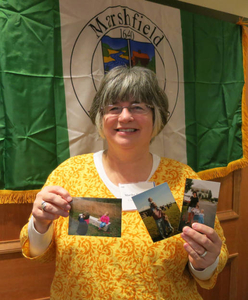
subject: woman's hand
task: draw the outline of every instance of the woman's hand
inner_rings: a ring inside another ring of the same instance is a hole
[[[183,232],[181,236],[186,242],[184,245],[185,250],[189,253],[189,260],[193,266],[197,270],[202,270],[208,267],[213,264],[219,255],[221,250],[222,242],[221,240],[213,228],[207,226],[199,223],[193,223],[191,228],[187,226],[183,228]]]
[[[40,191],[37,195],[33,205],[32,213],[34,220],[34,225],[36,229],[39,233],[45,233],[50,225],[53,221],[61,216],[66,217],[69,215],[69,211],[71,207],[69,203],[72,199],[70,195],[64,188],[57,186],[47,186]],[[42,208],[42,203],[44,204]],[[45,201],[45,207],[44,205]]]

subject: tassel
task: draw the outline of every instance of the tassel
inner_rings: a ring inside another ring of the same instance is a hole
[[[21,191],[5,190],[1,190],[0,193],[0,204],[16,204],[33,203],[35,199],[37,194],[40,190],[29,190]]]

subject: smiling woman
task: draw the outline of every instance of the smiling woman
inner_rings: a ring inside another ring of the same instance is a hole
[[[103,161],[105,171],[110,180],[117,185],[120,182],[125,183],[143,180],[147,180],[152,168],[152,158],[149,152],[149,147],[152,140],[164,127],[167,122],[168,112],[168,100],[166,95],[159,85],[155,73],[148,69],[138,67],[128,68],[124,66],[118,66],[110,71],[104,78],[95,96],[91,107],[90,114],[91,120],[97,127],[99,133],[102,138],[106,138],[108,145],[108,150],[104,152]],[[127,168],[127,160],[122,167],[119,161],[123,161],[123,156],[130,161],[131,165]],[[113,168],[117,168],[117,172],[113,172]],[[137,162],[142,166],[136,165]],[[129,151],[127,156],[126,150]]]
[[[140,186],[148,185],[148,181],[153,182],[152,186],[167,182],[178,206],[182,206],[186,178],[198,178],[197,174],[189,167],[172,159],[162,158],[149,152],[150,141],[166,126],[168,112],[168,101],[165,93],[159,86],[155,74],[148,69],[137,67],[132,68],[118,67],[110,71],[105,77],[94,99],[90,112],[91,121],[97,125],[100,135],[107,140],[107,149],[93,154],[86,154],[73,157],[64,162],[52,172],[41,192],[37,194],[29,223],[22,229],[21,238],[23,253],[27,258],[43,262],[56,257],[56,270],[51,289],[51,299],[135,299],[139,300],[172,299],[201,299],[197,290],[196,281],[204,288],[213,288],[218,274],[223,268],[227,259],[227,251],[222,230],[216,218],[215,230],[203,224],[193,224],[192,228],[185,226],[183,234],[153,243],[141,218],[137,211],[122,211],[122,219],[121,238],[68,235],[68,218],[72,197],[111,198],[121,198],[120,184],[126,188],[126,193],[131,193],[129,183],[135,183]]]

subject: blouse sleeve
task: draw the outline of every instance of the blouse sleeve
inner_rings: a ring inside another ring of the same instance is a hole
[[[48,262],[54,259],[55,257],[55,248],[54,237],[53,237],[51,242],[45,252],[41,255],[36,256],[32,257],[30,251],[30,242],[28,232],[28,222],[22,229],[20,235],[20,240],[22,248],[22,252],[24,256],[25,257],[29,259],[36,260],[43,262]],[[60,186],[66,189],[67,189],[66,182],[66,177],[67,161],[65,161],[52,172],[49,176],[44,186]],[[54,220],[56,221],[53,221],[53,230],[57,229],[56,228],[56,225],[58,220]]]
[[[226,240],[223,233],[223,230],[218,219],[218,217],[216,217],[215,222],[215,228],[214,228],[217,233],[222,241],[221,253],[220,253],[219,257],[219,261],[216,269],[213,273],[211,277],[207,280],[201,280],[199,279],[191,273],[192,275],[200,286],[203,288],[208,289],[212,289],[216,283],[218,274],[223,270],[225,266],[229,255],[227,247],[225,242]]]
[[[22,247],[22,252],[24,256],[25,257],[31,260],[37,260],[41,262],[48,262],[52,261],[55,257],[55,244],[53,238],[50,244],[46,250],[43,254],[38,256],[32,257],[30,253],[30,242],[28,234],[28,224],[26,224],[22,229],[20,235],[20,240]]]

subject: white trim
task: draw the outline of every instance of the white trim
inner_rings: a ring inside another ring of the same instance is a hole
[[[110,191],[116,198],[121,198],[121,193],[119,187],[120,186],[117,186],[111,182],[106,173],[103,166],[102,158],[104,150],[102,150],[97,152],[93,155],[95,166],[100,177],[106,186]],[[147,179],[147,181],[149,181],[153,174],[154,174],[160,163],[160,157],[155,154],[152,154],[153,158],[153,164],[152,169]]]

